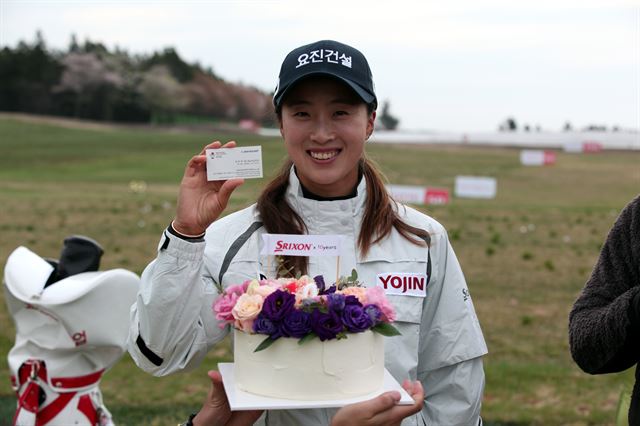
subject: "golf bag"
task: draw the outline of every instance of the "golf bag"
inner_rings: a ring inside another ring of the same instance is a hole
[[[8,354],[12,385],[18,399],[13,425],[28,426],[63,425],[113,425],[111,415],[104,405],[99,385],[102,375],[124,355],[129,323],[129,310],[135,300],[139,285],[139,276],[122,268],[98,272],[102,248],[93,240],[78,235],[65,239],[60,260],[44,259],[23,246],[14,250],[8,258],[4,271],[5,299],[16,329],[15,344]]]

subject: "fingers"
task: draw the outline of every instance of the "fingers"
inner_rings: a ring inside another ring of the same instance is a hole
[[[210,404],[216,406],[225,406],[227,403],[227,399],[225,391],[223,384],[221,374],[217,371],[211,370],[207,372],[211,380]]]
[[[406,380],[403,383],[403,387],[410,395],[414,401],[414,404],[410,405],[396,405],[383,415],[387,415],[390,420],[399,422],[403,419],[420,411],[422,408],[424,401],[424,391],[420,380],[413,382]]]
[[[217,413],[219,416],[217,420],[220,420],[228,418],[225,423],[218,423],[227,426],[246,426],[253,425],[264,411],[260,410],[243,411],[231,412],[229,408],[225,407],[225,411]],[[226,405],[228,402],[221,375],[218,371],[212,370],[207,371],[212,383],[212,394],[215,399],[220,399],[223,404],[215,404],[218,406]]]
[[[218,194],[219,202],[220,206],[224,209],[225,208],[232,193],[236,188],[244,183],[244,178],[236,178],[230,179],[225,181],[220,188]]]
[[[367,401],[363,404],[363,409],[367,409],[371,411],[371,415],[374,416],[380,413],[390,409],[396,405],[400,401],[401,397],[400,393],[396,391],[389,391],[391,392],[386,392],[371,400]],[[369,406],[364,405],[369,403]]]
[[[422,384],[419,380],[412,382],[405,379],[402,386],[407,391],[414,401],[416,403],[422,404],[424,400],[424,392]]]
[[[230,141],[222,145],[221,141],[215,141],[210,143],[203,148],[200,153],[192,157],[187,164],[185,171],[185,177],[193,177],[198,173],[199,169],[203,169],[206,165],[206,158],[205,154],[207,149],[233,148],[237,145],[235,141]]]
[[[204,155],[207,149],[232,148],[237,146],[235,141],[230,141],[224,144],[224,145],[219,141],[215,141],[211,143],[210,143],[203,148],[199,155]]]
[[[375,413],[372,419],[372,424],[382,425],[393,424],[399,424],[403,419],[420,411],[422,407],[424,399],[424,392],[420,381],[412,382],[405,380],[402,387],[410,394],[414,401],[414,404],[410,405],[396,405],[400,398],[400,394],[394,395],[393,405],[386,405],[387,409],[382,409]],[[386,394],[391,394],[393,392],[388,392]],[[380,408],[384,407],[381,403]],[[384,394],[377,398],[385,396]]]
[[[421,382],[417,380],[414,384],[413,391],[414,391],[411,395],[415,402],[419,402],[422,405],[424,401],[424,390]]]

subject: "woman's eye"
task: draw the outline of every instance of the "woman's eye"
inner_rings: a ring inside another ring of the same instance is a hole
[[[299,112],[295,112],[294,115],[296,117],[305,117],[309,115],[307,112],[301,111],[297,111]]]
[[[337,111],[336,110],[335,115],[340,116],[348,115],[348,112],[346,111]]]

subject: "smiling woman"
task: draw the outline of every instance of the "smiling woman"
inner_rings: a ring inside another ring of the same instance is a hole
[[[262,275],[270,279],[302,276],[337,276],[340,270],[355,271],[363,285],[386,295],[396,314],[394,325],[401,334],[385,340],[384,366],[397,381],[409,380],[403,386],[413,397],[413,405],[394,405],[400,394],[389,393],[337,410],[329,409],[270,410],[261,424],[278,425],[301,424],[308,425],[447,424],[479,425],[484,379],[482,357],[488,352],[462,271],[442,225],[426,215],[391,199],[381,174],[365,154],[366,141],[373,131],[377,104],[371,71],[363,54],[352,47],[329,39],[293,49],[282,63],[274,104],[288,157],[279,174],[267,184],[255,205],[220,218],[232,193],[243,180],[206,181],[204,150],[189,161],[181,183],[176,216],[162,237],[157,259],[146,268],[137,303],[132,309],[129,350],[138,367],[159,377],[200,364],[209,349],[226,336],[230,329],[210,309],[231,290]],[[339,267],[332,257],[278,256],[278,263],[260,252],[265,234],[341,235],[343,248]],[[251,316],[259,311],[243,312],[246,326],[243,332],[253,335],[268,324]],[[329,318],[336,336],[348,322],[329,312],[330,306],[324,305],[317,311]],[[292,338],[291,330],[272,322],[269,329],[275,335]],[[200,424],[213,416],[206,403],[202,412],[193,418],[193,424]],[[368,355],[366,348],[357,351],[348,361],[357,364]],[[235,147],[233,140],[225,145],[217,141],[205,148]],[[407,283],[399,292],[397,280]],[[294,297],[285,290],[278,297]],[[299,374],[310,376],[311,366]],[[321,386],[312,380],[309,386]]]

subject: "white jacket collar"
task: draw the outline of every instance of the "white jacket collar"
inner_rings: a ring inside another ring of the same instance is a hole
[[[327,207],[332,203],[336,203],[341,204],[348,203],[353,214],[358,215],[364,210],[366,198],[366,180],[363,176],[357,187],[357,193],[355,197],[346,200],[326,201],[321,201],[305,198],[303,195],[301,184],[295,172],[295,166],[291,165],[289,180],[289,185],[286,196],[287,200],[298,213],[302,213],[309,208],[313,209],[317,209],[321,207]]]

